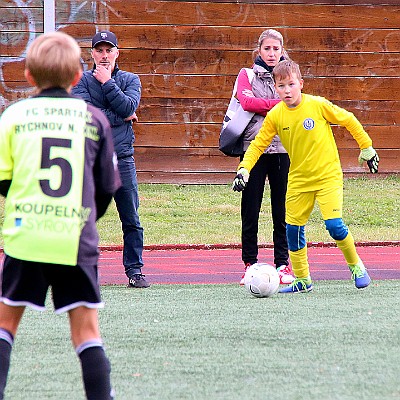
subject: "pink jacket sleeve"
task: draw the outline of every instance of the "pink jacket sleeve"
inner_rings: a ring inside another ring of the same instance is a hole
[[[247,96],[242,92],[247,89],[251,91],[252,89],[251,83],[249,81],[247,73],[245,69],[241,69],[238,76],[238,83],[236,96],[244,110],[249,112],[253,112],[261,115],[266,116],[267,112],[272,109],[272,107],[279,103],[281,101],[278,99],[268,99],[252,97]]]

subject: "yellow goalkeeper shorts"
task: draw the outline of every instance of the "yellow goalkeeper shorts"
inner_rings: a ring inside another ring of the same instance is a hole
[[[326,188],[315,191],[307,192],[292,192],[288,190],[286,197],[286,222],[291,225],[302,226],[306,224],[314,208],[315,202],[317,202],[324,220],[338,218],[342,218],[343,194],[343,186],[336,186],[334,187]]]

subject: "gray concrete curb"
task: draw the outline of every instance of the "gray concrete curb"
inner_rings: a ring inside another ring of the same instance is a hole
[[[143,250],[206,250],[229,249],[241,249],[241,243],[231,243],[225,244],[221,243],[219,244],[163,244],[145,245]],[[361,247],[375,247],[390,246],[395,247],[400,246],[400,241],[367,241],[365,242],[356,242],[356,246]],[[336,243],[332,242],[307,242],[308,247],[336,247]],[[123,246],[121,245],[99,245],[100,251],[123,251]],[[266,243],[264,244],[259,244],[259,248],[273,248],[273,243]],[[2,247],[0,249],[0,254],[4,252]]]
[[[162,244],[148,245],[144,246],[144,250],[205,250],[228,249],[241,249],[241,243],[233,243],[225,244],[221,243],[219,244]],[[400,241],[369,241],[367,242],[356,242],[356,246],[363,247],[370,247],[393,246],[393,247],[400,246]],[[336,242],[307,242],[308,247],[336,247]],[[123,251],[123,245],[110,245],[112,246],[102,245],[104,246],[99,246],[101,251]],[[266,243],[264,244],[259,244],[259,248],[273,248],[273,243]]]

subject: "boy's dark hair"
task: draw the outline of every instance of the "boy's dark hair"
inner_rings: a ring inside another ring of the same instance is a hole
[[[299,65],[295,62],[291,60],[284,60],[282,61],[281,61],[274,67],[273,72],[273,78],[275,82],[277,78],[279,78],[283,79],[288,77],[291,75],[297,75],[298,79],[301,81],[302,77]]]

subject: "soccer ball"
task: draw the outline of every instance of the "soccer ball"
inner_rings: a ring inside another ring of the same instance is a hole
[[[251,294],[256,297],[270,297],[274,295],[278,290],[280,282],[279,276],[276,268],[268,264],[264,263],[255,263],[248,268],[245,273],[244,280],[244,285],[247,290]]]

